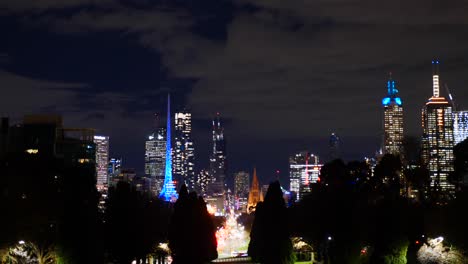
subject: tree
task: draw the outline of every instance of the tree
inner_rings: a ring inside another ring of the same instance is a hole
[[[401,160],[399,156],[390,154],[385,154],[382,158],[378,165],[376,166],[375,171],[375,178],[377,181],[378,186],[383,195],[387,197],[387,198],[396,199],[399,197],[400,187],[401,187],[400,180],[401,182],[400,173],[402,170],[402,165]]]
[[[325,164],[322,168],[321,171],[321,183],[323,184],[327,184],[331,187],[336,188],[344,187],[343,186],[348,179],[347,169],[346,165],[341,159],[337,159]]]
[[[425,167],[415,167],[413,168],[409,168],[404,170],[404,175],[407,186],[407,193],[409,193],[409,188],[418,190],[420,194],[421,193],[422,193],[426,187],[430,184],[430,179],[429,170]]]
[[[217,258],[217,254],[215,230],[212,220],[207,210],[206,205],[202,197],[197,197],[195,191],[189,194],[185,185],[182,185],[177,202],[174,205],[174,210],[169,227],[169,247],[175,264],[182,264],[187,263],[200,264],[205,263]]]
[[[252,257],[253,261],[265,264],[280,264],[294,263],[294,257],[292,244],[288,228],[286,206],[282,194],[280,183],[277,181],[270,184],[264,201],[258,204],[255,214],[255,218],[250,235],[251,239],[248,250],[248,254]]]
[[[119,182],[116,187],[109,189],[109,197],[107,201],[107,207],[104,218],[107,242],[107,250],[109,254],[109,259],[121,263],[129,263],[135,259],[139,262],[152,253],[159,243],[166,242],[169,214],[170,212],[168,206],[163,201],[149,197],[139,192],[127,182]]]
[[[451,175],[450,180],[453,183],[457,185],[461,185],[464,187],[463,185],[468,184],[468,139],[465,139],[465,140],[461,142],[454,147],[454,154],[455,158],[454,163],[455,170],[453,174]]]

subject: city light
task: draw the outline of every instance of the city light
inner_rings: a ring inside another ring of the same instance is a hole
[[[464,257],[462,253],[456,248],[452,246],[444,246],[444,237],[438,237],[433,239],[428,238],[427,243],[424,243],[420,248],[417,253],[417,258],[419,262],[424,264],[435,263],[444,264],[463,263],[467,263],[463,261]]]
[[[219,257],[229,257],[235,255],[241,255],[246,253],[248,248],[249,240],[249,234],[245,230],[244,226],[237,223],[237,217],[234,213],[230,213],[227,217],[225,225],[217,230],[216,234],[217,242],[218,247],[217,248]]]
[[[36,154],[40,151],[37,149],[28,149],[27,148],[26,153],[31,154]]]

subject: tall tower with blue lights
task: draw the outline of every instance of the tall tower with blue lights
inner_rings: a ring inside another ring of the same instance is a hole
[[[392,78],[392,74],[390,73],[389,79],[387,82],[387,96],[382,101],[384,109],[384,131],[383,150],[384,154],[390,154],[399,155],[402,153],[403,139],[404,130],[403,121],[403,112],[402,101],[398,94],[399,91],[396,88],[395,82]]]
[[[166,201],[174,201],[177,199],[177,195],[172,177],[172,158],[171,135],[171,126],[170,103],[170,95],[168,95],[167,117],[166,140],[166,154],[165,171],[165,175],[163,187],[161,192],[160,197]]]

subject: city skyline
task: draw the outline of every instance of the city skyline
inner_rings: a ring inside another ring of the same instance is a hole
[[[138,4],[106,2],[98,3],[79,0],[67,3],[44,1],[31,3],[6,0],[0,4],[1,27],[7,41],[0,43],[0,84],[10,90],[7,96],[0,99],[0,113],[18,119],[25,113],[57,113],[63,115],[69,127],[91,127],[112,139],[111,156],[126,157],[125,164],[142,172],[144,165],[144,140],[150,131],[154,113],[164,113],[166,93],[171,91],[175,110],[187,107],[192,110],[193,141],[199,146],[210,144],[210,121],[217,111],[224,117],[225,128],[229,133],[229,165],[232,171],[246,170],[256,166],[266,181],[280,168],[282,181],[286,180],[289,155],[306,147],[323,158],[328,156],[328,136],[334,131],[342,140],[341,149],[346,160],[357,159],[371,155],[380,147],[382,131],[381,114],[382,84],[390,70],[397,78],[400,95],[405,104],[405,133],[419,138],[422,133],[420,122],[420,110],[429,96],[431,83],[427,76],[432,58],[439,58],[445,72],[441,87],[447,85],[463,109],[468,93],[464,87],[468,80],[468,66],[464,61],[468,39],[464,37],[463,28],[468,19],[457,3],[444,3],[418,0],[411,3],[399,1],[377,6],[369,2],[345,5],[333,1],[325,8],[264,1],[207,1],[196,7],[189,3],[172,4],[158,1]],[[206,157],[210,150],[197,146],[195,156]],[[201,158],[197,162],[198,169],[208,167],[208,162]]]
[[[401,264],[468,263],[468,215],[462,213],[468,205],[468,85],[468,0],[410,0],[375,1],[369,0],[205,0],[201,1],[143,0],[0,0],[0,88],[0,207],[5,216],[0,219],[0,264],[38,263],[57,264],[143,264],[190,263],[289,264],[396,263]]]

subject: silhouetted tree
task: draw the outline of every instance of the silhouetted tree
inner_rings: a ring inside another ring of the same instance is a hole
[[[398,198],[400,193],[401,181],[400,174],[402,170],[402,165],[401,160],[399,156],[390,154],[385,154],[375,168],[375,176],[374,176],[377,181],[377,186],[382,194],[388,198],[394,199]]]
[[[468,139],[461,142],[454,147],[454,154],[455,158],[454,163],[455,171],[450,176],[450,181],[457,186],[465,188],[468,183]]]
[[[174,210],[169,227],[169,246],[175,264],[183,264],[188,263],[199,264],[206,263],[217,258],[217,250],[215,230],[212,220],[207,210],[206,205],[202,197],[197,197],[196,193],[193,192],[189,194],[185,185],[182,185],[179,192],[179,197],[177,201],[174,205]]]
[[[421,194],[429,184],[430,183],[430,179],[429,170],[425,167],[416,167],[412,168],[408,168],[404,170],[404,175],[407,186],[407,189],[411,188],[412,189],[416,189],[418,190],[421,197],[423,197]]]
[[[349,179],[347,172],[347,168],[345,163],[340,159],[336,159],[324,165],[321,170],[321,184],[325,184],[335,189],[338,188],[342,188]]]
[[[252,257],[253,261],[265,264],[279,264],[294,263],[294,256],[292,250],[292,245],[289,234],[287,219],[287,215],[285,203],[282,194],[280,183],[277,181],[270,184],[264,202],[258,204],[256,209],[254,221],[250,235],[251,239],[248,250],[248,254]]]
[[[115,188],[110,188],[105,217],[106,242],[110,260],[114,260],[118,263],[129,263],[136,258],[137,262],[145,259],[154,249],[160,243],[166,241],[169,215],[169,209],[162,201],[149,197],[143,193],[138,192],[135,188],[128,183],[124,182],[119,182]]]
[[[61,175],[61,188],[60,192],[62,196],[61,200],[63,208],[57,209],[61,216],[61,221],[57,224],[58,236],[58,247],[62,256],[69,264],[89,262],[91,260],[96,263],[103,262],[102,226],[100,220],[98,210],[99,195],[96,189],[95,165],[92,163],[82,166],[66,166]]]
[[[93,163],[86,164],[67,162],[62,158],[40,153],[33,155],[21,153],[9,153],[0,162],[1,177],[0,182],[0,210],[9,216],[0,218],[0,243],[8,247],[14,247],[22,240],[35,247],[38,255],[43,255],[42,249],[52,249],[56,251],[46,255],[66,259],[66,263],[84,263],[89,261],[102,262],[102,251],[99,245],[99,233],[97,211],[98,198],[95,183],[95,167]]]

